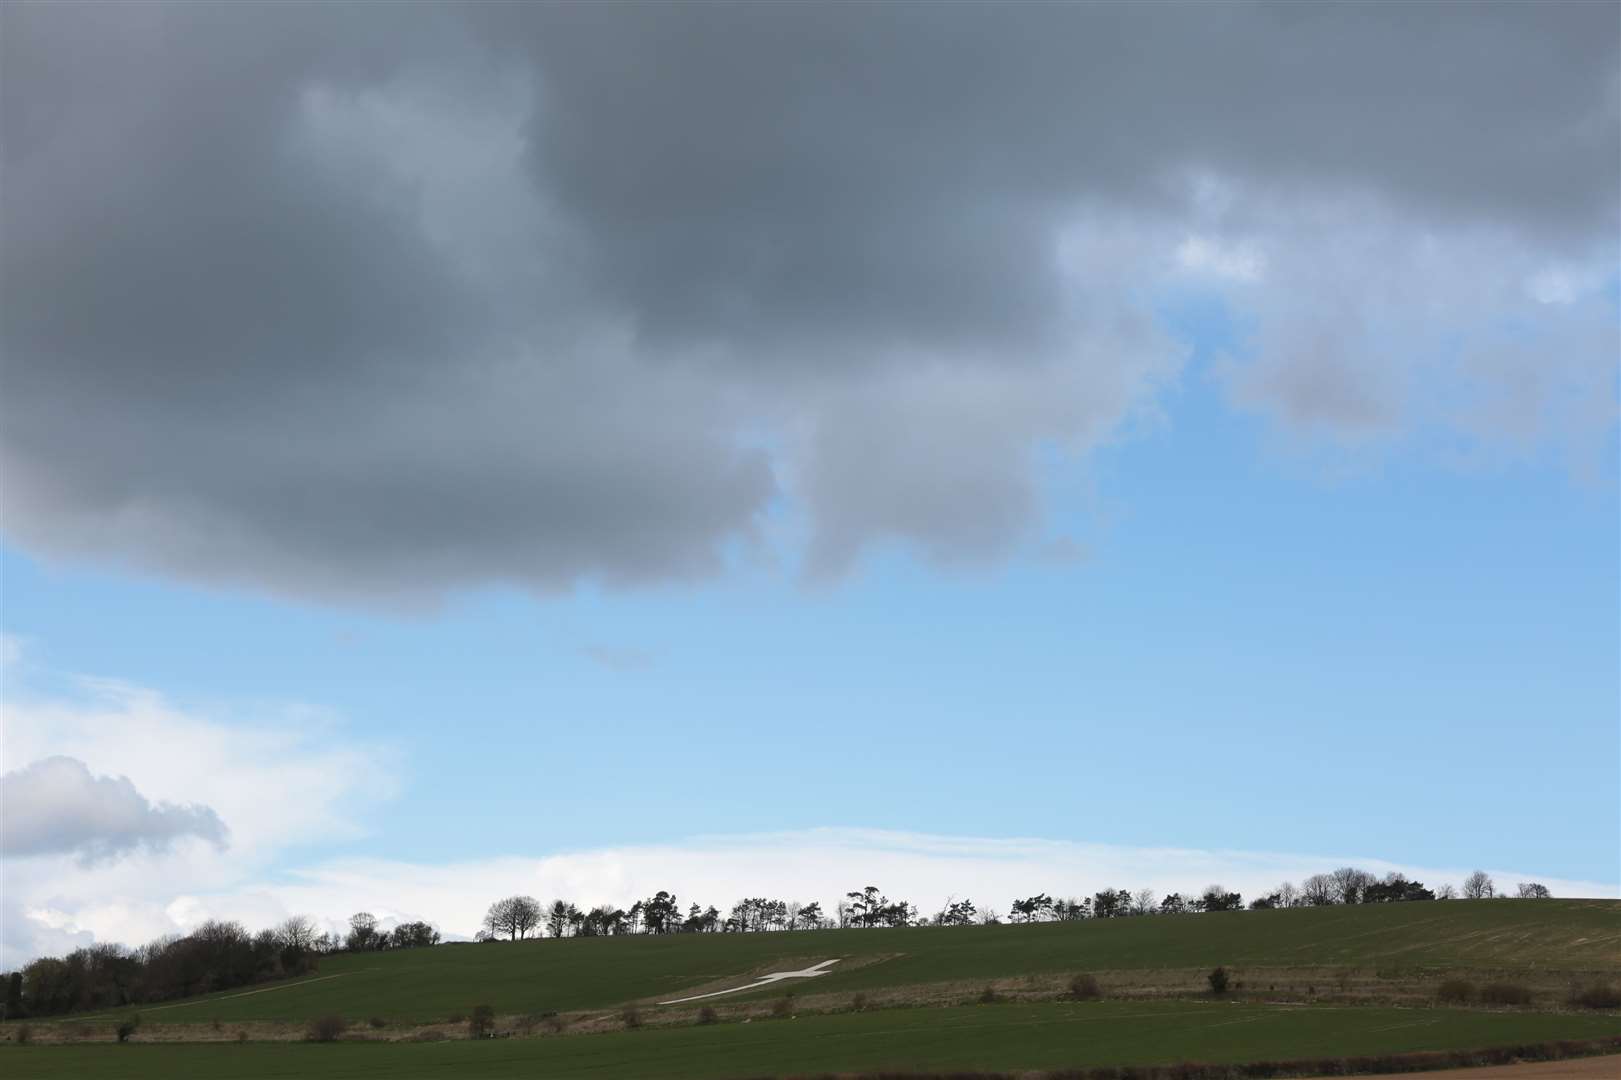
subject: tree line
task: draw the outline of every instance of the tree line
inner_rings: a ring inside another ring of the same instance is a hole
[[[1044,893],[1012,900],[1006,918],[995,908],[979,908],[971,899],[950,897],[938,911],[927,915],[905,900],[891,900],[875,885],[851,891],[825,913],[820,903],[756,897],[738,900],[724,916],[717,907],[691,904],[684,914],[675,894],[663,890],[626,908],[603,904],[586,910],[561,898],[547,906],[530,896],[514,896],[492,903],[476,940],[489,941],[638,934],[758,932],[850,928],[987,925],[1152,915],[1175,915],[1293,907],[1488,898],[1498,895],[1493,880],[1482,871],[1473,872],[1459,889],[1447,884],[1433,890],[1396,872],[1380,878],[1356,867],[1310,876],[1298,886],[1288,881],[1245,905],[1241,894],[1213,884],[1199,893],[1158,895],[1152,890],[1104,890],[1085,898],[1056,898]],[[1515,894],[1521,898],[1547,898],[1553,895],[1543,884],[1519,883]]]
[[[105,942],[78,949],[63,957],[43,957],[0,977],[5,989],[3,1019],[136,1006],[313,973],[324,954],[435,946],[441,942],[440,930],[423,921],[406,922],[386,931],[371,912],[353,914],[346,934],[322,933],[312,919],[300,915],[254,934],[235,921],[211,920],[183,935],[170,935],[135,949]],[[678,933],[740,933],[882,927],[996,925],[1005,921],[998,910],[953,897],[928,915],[906,900],[891,900],[875,885],[850,890],[827,912],[820,903],[756,897],[740,899],[727,912],[693,903],[683,909],[675,893],[662,890],[625,908],[603,904],[585,910],[561,898],[547,906],[530,896],[509,896],[490,905],[476,941]],[[1494,881],[1482,871],[1471,874],[1459,890],[1447,885],[1433,890],[1394,872],[1382,878],[1353,867],[1342,867],[1251,899],[1249,909],[1489,898],[1499,895]],[[1011,900],[1005,922],[1021,923],[1143,916],[1173,916],[1238,910],[1245,906],[1241,894],[1212,884],[1201,892],[1158,897],[1152,890],[1106,889],[1084,898],[1056,898],[1044,892]],[[1545,885],[1520,883],[1515,894],[1523,899],[1551,897]]]

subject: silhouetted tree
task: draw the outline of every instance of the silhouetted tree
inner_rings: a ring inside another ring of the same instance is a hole
[[[1374,877],[1366,871],[1353,867],[1342,867],[1332,872],[1331,877],[1335,894],[1335,899],[1344,904],[1355,904],[1361,901],[1363,893],[1367,887],[1375,882]]]
[[[1234,892],[1229,892],[1221,885],[1211,884],[1195,904],[1198,910],[1205,912],[1214,912],[1240,910],[1242,906],[1241,894]]]
[[[350,930],[345,942],[345,947],[351,951],[364,951],[375,947],[375,943],[378,936],[376,916],[364,911],[352,915],[349,921]]]
[[[511,941],[527,938],[528,933],[540,925],[542,917],[542,908],[538,901],[529,896],[515,896],[496,901],[491,905],[485,916],[484,925],[493,937],[505,936]]]
[[[642,902],[642,916],[646,932],[656,934],[674,932],[679,929],[680,917],[677,899],[674,894],[662,890]]]
[[[393,931],[391,937],[391,947],[402,948],[428,947],[439,944],[440,933],[426,922],[417,921],[399,925]]]
[[[1334,903],[1338,899],[1334,879],[1329,874],[1315,874],[1305,879],[1301,888],[1301,898],[1304,903],[1311,906],[1326,906]]]
[[[1478,899],[1491,898],[1495,896],[1495,886],[1493,881],[1484,871],[1476,870],[1465,879],[1462,889],[1464,899]]]
[[[1531,882],[1529,883],[1519,883],[1517,887],[1517,897],[1522,898],[1552,898],[1552,893],[1546,886],[1539,883]]]

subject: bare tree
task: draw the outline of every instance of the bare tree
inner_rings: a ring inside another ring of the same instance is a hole
[[[1495,896],[1495,886],[1493,881],[1484,871],[1476,870],[1465,879],[1462,888],[1462,896],[1467,899],[1478,899],[1491,898]]]
[[[531,896],[514,896],[494,902],[486,913],[484,925],[492,936],[507,936],[510,941],[526,938],[528,933],[540,925],[543,913],[540,903]]]
[[[1297,906],[1301,899],[1300,890],[1290,882],[1285,881],[1279,885],[1276,891],[1279,907],[1290,907]]]
[[[1306,904],[1312,906],[1323,906],[1335,903],[1337,895],[1333,878],[1326,874],[1314,874],[1304,880],[1301,889],[1301,900]]]
[[[283,922],[275,930],[276,939],[283,948],[304,952],[314,951],[321,935],[312,919],[306,916],[293,916]]]
[[[358,912],[349,919],[350,931],[345,942],[345,947],[352,951],[360,951],[372,948],[379,937],[376,917],[368,912]]]
[[[1436,899],[1441,900],[1453,900],[1458,898],[1458,892],[1455,886],[1448,884],[1443,884],[1435,891]]]
[[[518,939],[525,939],[528,933],[536,930],[541,924],[543,913],[541,905],[535,898],[528,896],[520,896],[512,898],[514,909],[513,917]]]
[[[1151,889],[1145,888],[1139,890],[1134,894],[1131,907],[1131,913],[1138,916],[1152,914],[1157,911],[1157,900],[1155,892]]]
[[[1520,898],[1551,898],[1551,891],[1544,885],[1534,882],[1518,883],[1516,895]]]
[[[1354,867],[1341,867],[1329,875],[1332,880],[1336,899],[1343,904],[1354,904],[1360,901],[1365,890],[1376,881],[1372,874]]]

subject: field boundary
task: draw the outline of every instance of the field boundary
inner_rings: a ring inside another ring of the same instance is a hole
[[[1301,1077],[1329,1077],[1431,1072],[1439,1070],[1573,1059],[1621,1053],[1621,1035],[1593,1040],[1567,1040],[1469,1050],[1427,1051],[1396,1054],[1224,1064],[1185,1062],[1166,1065],[1112,1066],[1009,1073],[954,1070],[947,1072],[873,1072],[790,1074],[784,1080],[1278,1080]],[[762,1076],[749,1080],[773,1080]]]

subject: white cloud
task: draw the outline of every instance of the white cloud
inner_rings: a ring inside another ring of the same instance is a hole
[[[294,871],[278,881],[174,897],[155,917],[167,929],[184,928],[211,917],[240,919],[252,925],[267,925],[291,913],[308,913],[334,929],[353,911],[370,910],[386,924],[423,918],[453,937],[475,933],[491,900],[522,892],[547,901],[561,897],[586,907],[605,902],[625,906],[662,888],[674,892],[683,906],[695,902],[725,909],[741,896],[762,895],[821,902],[829,910],[848,891],[871,884],[932,914],[953,896],[1005,913],[1010,899],[1042,890],[1056,896],[1085,896],[1107,887],[1195,893],[1216,882],[1253,898],[1281,883],[1350,863],[1381,875],[1394,869],[1433,886],[1461,882],[1471,868],[1418,866],[1362,856],[1129,847],[1052,840],[978,838],[855,829],[816,829],[793,832],[707,837],[672,844],[611,847],[537,857],[503,856],[440,865],[369,859],[335,859]],[[102,905],[75,911],[39,911],[37,919],[61,930],[91,930],[98,939],[138,925],[137,914]],[[1616,897],[1614,884],[1567,880],[1525,870],[1489,869],[1501,888],[1536,879],[1560,896]]]
[[[250,722],[178,706],[153,691],[113,681],[80,679],[77,697],[27,697],[12,678],[0,708],[0,760],[13,768],[7,780],[5,857],[0,867],[0,966],[96,940],[139,942],[191,925],[187,907],[174,907],[177,899],[194,894],[230,896],[232,910],[257,926],[273,922],[279,910],[257,885],[275,863],[299,846],[355,838],[365,833],[357,811],[393,791],[388,756],[345,743],[334,719],[299,705],[258,712]],[[44,774],[51,792],[76,796],[70,808],[53,796],[54,816],[54,837],[77,840],[69,844],[28,841],[42,813],[37,783],[24,793],[28,806],[13,807],[13,783],[38,780]],[[230,844],[164,841],[189,835],[221,840],[228,828]]]
[[[424,918],[452,936],[474,933],[490,901],[517,892],[582,904],[627,904],[665,888],[689,902],[726,907],[744,895],[769,895],[833,905],[845,892],[871,883],[932,913],[952,896],[1004,911],[1011,898],[1037,891],[1080,896],[1108,887],[1190,893],[1217,882],[1250,896],[1336,866],[1353,863],[1380,874],[1396,869],[1431,884],[1458,883],[1471,868],[1418,866],[1354,854],[1304,854],[1127,847],[1057,840],[980,838],[850,829],[701,837],[670,844],[617,846],[542,855],[514,854],[439,864],[343,857],[296,861],[296,847],[310,840],[361,836],[356,805],[389,793],[377,777],[375,754],[343,744],[331,721],[306,708],[282,710],[273,722],[233,723],[179,708],[156,693],[123,684],[90,681],[83,700],[4,702],[3,758],[24,764],[63,754],[83,761],[91,772],[123,776],[146,799],[212,806],[233,832],[230,850],[192,842],[87,864],[69,853],[0,859],[0,968],[97,941],[138,943],[215,918],[231,918],[259,928],[302,913],[335,930],[353,911],[370,910],[385,924]],[[1540,879],[1558,895],[1617,896],[1615,884],[1558,879],[1527,869],[1488,868],[1502,885]]]

